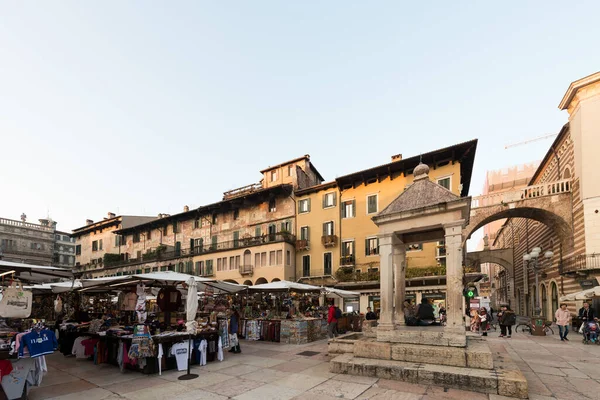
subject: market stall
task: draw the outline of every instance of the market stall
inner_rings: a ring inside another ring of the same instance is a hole
[[[0,296],[0,353],[1,397],[12,399],[26,397],[31,387],[40,385],[47,370],[45,356],[54,352],[58,346],[53,328],[55,312],[51,291],[47,283],[53,280],[71,278],[70,271],[58,268],[10,262],[0,260],[0,276],[2,280],[2,292]]]
[[[249,287],[247,299],[242,315],[242,322],[237,333],[248,340],[262,340],[293,344],[302,344],[312,342],[326,337],[327,329],[326,315],[327,311],[326,307],[319,305],[319,298],[322,291],[320,287],[286,281],[278,281]]]
[[[360,295],[360,293],[334,288],[324,287],[323,289],[327,298],[334,299],[340,299],[343,303],[344,307],[340,307],[342,310],[342,317],[338,319],[338,323],[337,328],[338,332],[343,333],[349,331],[358,332],[362,332],[362,323],[364,318],[365,317],[358,312],[358,306]]]

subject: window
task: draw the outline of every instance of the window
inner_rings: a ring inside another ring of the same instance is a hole
[[[178,225],[177,221],[174,221],[172,225],[172,230],[174,234],[177,233],[178,233]]]
[[[1,247],[4,249],[9,249],[15,247],[16,242],[14,240],[10,239],[2,239],[1,242]]]
[[[451,177],[445,177],[437,180],[438,185],[439,185],[447,189],[447,190],[451,190]]]
[[[213,274],[213,260],[206,260],[206,263],[204,273],[203,275],[212,276]]]
[[[276,262],[275,256],[276,258],[276,252],[274,251],[270,251],[269,254],[269,266],[274,266]]]
[[[234,267],[235,265],[235,257],[233,256],[232,255],[229,259],[229,263],[230,267]]]
[[[324,267],[324,275],[331,275],[332,273],[332,253],[330,252],[326,252],[328,253],[324,253],[324,259],[323,263]]]
[[[223,271],[222,260],[223,259],[219,258],[217,260],[217,271]]]
[[[346,257],[353,256],[354,254],[354,240],[347,240],[342,243],[342,256]]]
[[[260,226],[256,226],[258,227],[255,227],[255,236],[258,237],[262,235],[262,230]]]
[[[232,268],[230,264],[230,269],[235,269],[239,270],[240,266],[241,256],[237,255],[239,256],[235,256],[235,264],[233,268]]]
[[[323,235],[325,236],[329,236],[334,235],[334,222],[332,221],[327,222],[323,223]]]
[[[115,247],[120,247],[122,243],[123,245],[124,243],[124,241],[123,241],[121,236],[119,235],[115,235]]]
[[[378,194],[375,194],[367,196],[367,214],[374,214],[378,212]]]
[[[194,219],[194,223],[193,228],[195,229],[199,229],[201,227],[201,223],[200,219],[196,219],[195,221]]]
[[[93,241],[92,244],[92,251],[98,251],[98,241]],[[34,244],[35,243],[32,243],[32,249]]]
[[[323,195],[323,208],[327,208],[334,207],[336,202],[336,194],[335,192],[331,192]]]
[[[264,267],[267,265],[267,254],[266,252],[262,252],[261,255],[261,266]]]
[[[378,250],[378,238],[366,238],[365,241],[365,255],[368,256],[378,255],[379,254]]]
[[[162,235],[165,236],[168,234],[168,226],[164,226],[162,229]]]
[[[152,236],[152,231],[150,230],[148,230],[146,236],[146,240],[151,240]]]
[[[223,260],[222,262],[223,266],[223,270],[227,270],[228,265],[227,264],[227,257],[223,257],[222,260]],[[231,270],[231,265],[230,268]]]
[[[309,227],[307,226],[303,226],[305,227],[301,227],[300,232],[300,240],[304,240],[309,241]]]
[[[288,250],[286,252],[286,265],[289,266],[291,265],[291,252],[292,251]]]
[[[281,224],[281,232],[285,232],[290,233],[291,231],[291,223],[290,221],[286,221],[282,223]]]
[[[310,276],[310,256],[308,255],[306,255],[302,257],[302,272],[304,277],[306,277]]]
[[[237,220],[239,217],[239,209],[234,209],[233,214],[233,220]]]
[[[349,201],[344,201],[342,204],[342,218],[351,218],[355,217],[355,200],[347,200]]]
[[[197,261],[195,264],[195,274],[198,275],[202,275],[202,271],[204,267],[204,262],[202,261]]]
[[[98,248],[99,250],[103,250],[103,239],[100,239],[98,242]]]
[[[198,238],[200,239],[195,239],[195,246],[197,249],[197,251],[203,251],[203,238]]]
[[[218,220],[217,214],[213,214],[212,217],[212,225],[213,225],[217,224]]]
[[[276,212],[276,201],[275,199],[271,199],[269,202],[269,212]]]
[[[288,176],[292,176],[293,172],[294,165],[289,165],[287,169],[287,172]]]
[[[138,250],[136,254],[136,259],[139,260],[142,258],[142,251],[140,250]]]
[[[422,243],[417,243],[419,244],[411,244],[406,246],[406,250],[407,252],[412,251],[421,251],[423,250],[423,246]]]
[[[283,251],[281,250],[277,250],[276,255],[276,264],[278,265],[282,265],[283,263]]]
[[[133,236],[133,242],[136,243],[140,242],[140,234],[138,233],[134,233]]]
[[[306,213],[310,211],[310,199],[304,199],[298,201],[298,213]]]
[[[211,237],[211,250],[216,250],[217,248],[217,243],[218,237],[215,235]]]
[[[436,253],[436,257],[439,258],[445,258],[446,256],[446,252],[445,241],[438,241],[437,244]]]
[[[261,256],[260,253],[255,253],[255,264],[254,262],[255,267],[261,266],[260,265]]]
[[[233,247],[235,248],[239,247],[239,231],[235,231],[234,233],[233,231]]]
[[[76,245],[75,250],[75,254],[77,255],[81,255],[81,245]]]
[[[271,182],[276,182],[277,180],[277,170],[273,170],[272,172],[271,170]]]

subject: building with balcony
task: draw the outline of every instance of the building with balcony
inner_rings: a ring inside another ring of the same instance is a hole
[[[104,251],[102,260],[97,260],[95,265],[81,265],[78,271],[84,275],[96,277],[170,270],[190,273],[248,285],[283,280],[296,280],[295,248],[296,203],[293,192],[322,182],[321,175],[310,162],[311,158],[307,155],[263,170],[261,182],[225,192],[221,201],[190,210],[186,205],[182,214],[164,215],[146,222],[113,230],[108,234],[113,237],[112,242],[121,244]]]
[[[157,217],[141,216],[132,216],[124,215],[118,216],[111,212],[101,220],[96,222],[88,219],[85,226],[73,230],[71,236],[75,241],[75,267],[74,271],[80,273],[98,269],[102,269],[105,258],[105,254],[121,254],[125,244],[119,236],[113,233],[119,229],[124,229],[150,221],[155,220]]]
[[[53,265],[54,257],[54,246],[56,222],[46,219],[40,219],[40,224],[27,222],[26,214],[22,214],[21,220],[15,220],[4,218],[0,218],[0,259],[7,261],[17,262],[45,266],[49,266]]]
[[[384,208],[412,183],[413,177],[412,170],[422,161],[431,167],[430,179],[461,197],[468,195],[477,142],[474,140],[406,159],[399,155],[393,156],[390,163],[340,177],[333,181],[295,192],[297,205],[296,248],[296,273],[299,281],[311,284],[335,285],[342,288],[364,292],[359,309],[365,310],[367,305],[378,309],[379,277],[379,245],[377,235],[378,229],[371,218]],[[431,296],[439,296],[443,285],[440,279],[445,279],[445,247],[443,242],[412,245],[407,248],[408,277],[417,278],[410,286],[414,298],[420,298],[422,291],[429,291]],[[422,280],[417,277],[431,276],[436,283],[417,289]]]
[[[600,277],[600,264],[598,255],[600,251],[600,188],[597,171],[600,167],[600,160],[595,151],[600,133],[600,72],[571,83],[558,108],[569,112],[569,122],[563,126],[530,181],[529,186],[565,180],[569,181],[572,194],[568,205],[570,215],[567,222],[572,228],[568,235],[536,220],[521,218],[512,218],[505,222],[493,242],[493,248],[514,247],[516,303],[513,307],[521,314],[533,315],[537,293],[540,294],[542,314],[551,317],[559,304],[559,298],[591,286],[596,286]],[[535,274],[523,257],[534,247],[540,247],[543,253],[550,249],[554,254],[551,260],[540,260],[542,270],[539,276],[539,286],[535,286]],[[570,302],[569,309],[573,312],[581,306],[581,302]],[[596,299],[593,306],[598,310],[600,302]]]

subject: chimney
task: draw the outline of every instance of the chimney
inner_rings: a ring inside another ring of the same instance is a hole
[[[402,154],[396,154],[398,155],[394,155],[391,157],[391,161],[394,162],[401,161],[402,159]]]
[[[94,221],[90,219],[86,219],[86,225],[90,225],[94,223]]]
[[[189,206],[185,205],[184,208],[184,212],[189,212]]]
[[[113,213],[111,212],[108,212],[108,219],[111,219],[116,217],[117,216]]]

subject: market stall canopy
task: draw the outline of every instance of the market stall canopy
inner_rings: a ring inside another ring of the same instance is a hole
[[[323,289],[321,287],[282,280],[274,282],[262,284],[251,286],[248,289],[252,291],[275,292],[280,291],[289,291],[312,292],[319,292]]]
[[[71,278],[71,280],[73,276],[71,271],[67,269],[47,266],[39,266],[22,263],[18,263],[0,260],[0,275],[3,276],[13,275],[23,282],[32,283],[42,283],[60,279]]]
[[[585,300],[590,299],[596,297],[600,297],[600,286],[596,286],[596,287],[588,289],[560,297],[560,301],[568,301]]]
[[[327,297],[330,298],[336,297],[345,298],[356,298],[360,297],[360,293],[356,292],[348,291],[334,288],[324,287],[325,292]]]
[[[248,286],[231,283],[222,281],[204,282],[199,282],[197,281],[196,285],[199,292],[204,292],[205,295],[206,292],[210,292],[210,289],[207,291],[207,287],[212,288],[215,294],[226,293],[236,293],[244,291],[248,289]]]

